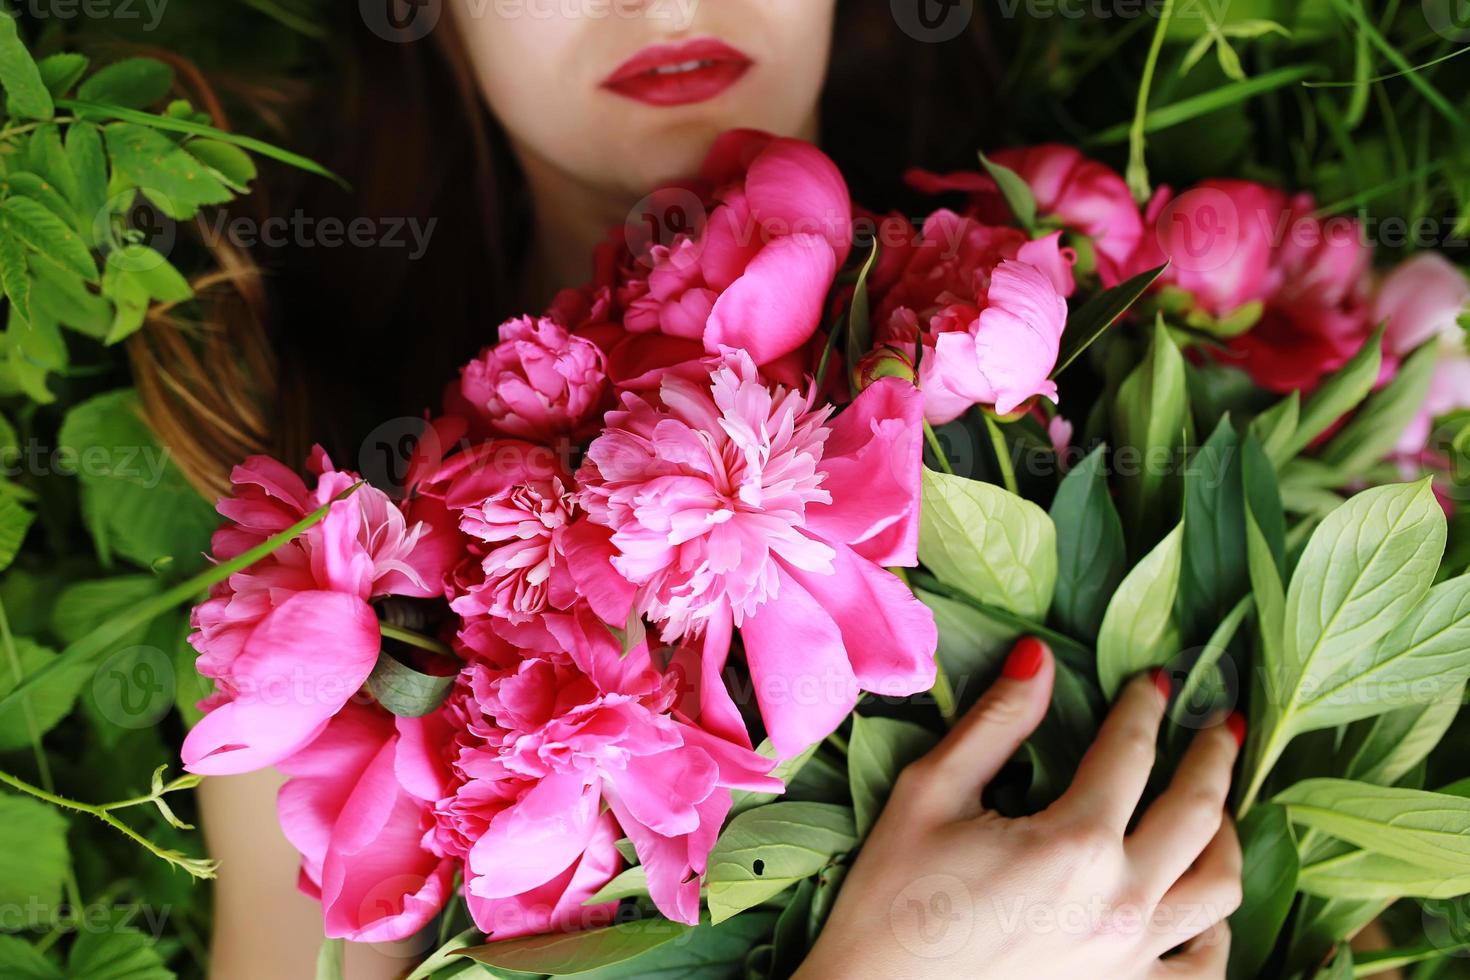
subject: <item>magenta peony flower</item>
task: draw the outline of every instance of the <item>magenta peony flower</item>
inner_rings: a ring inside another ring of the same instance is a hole
[[[463,368],[457,391],[471,419],[481,424],[488,433],[550,443],[561,437],[578,438],[587,434],[589,423],[595,427],[607,392],[606,362],[601,351],[593,342],[574,336],[553,319],[524,317],[508,321],[499,328],[499,342]]]
[[[1049,377],[1056,363],[1067,312],[1065,298],[1073,289],[1070,258],[1059,246],[1060,232],[1033,241],[1017,229],[986,225],[942,209],[926,219],[923,234],[890,287],[876,291],[875,339],[906,351],[920,338],[925,348],[919,366],[925,416],[935,425],[952,421],[973,405],[993,406],[999,414],[1011,413],[1035,396],[1056,399],[1057,387]]]
[[[766,775],[773,761],[693,726],[675,711],[680,695],[676,675],[655,670],[645,644],[624,655],[605,627],[588,613],[565,621],[561,635],[569,650],[473,662],[461,672],[449,701],[430,718],[400,722],[417,758],[406,786],[431,804],[434,822],[423,842],[433,853],[464,860],[467,904],[477,925],[494,939],[609,923],[611,906],[584,907],[583,903],[620,869],[615,841],[626,834],[646,869],[651,896],[666,917],[693,925],[699,918],[699,876],[731,803],[730,788],[780,792],[781,782]]]
[[[399,770],[408,772],[419,758],[407,752],[391,715],[375,705],[348,703],[313,741],[277,765],[290,778],[278,795],[278,813],[285,836],[302,855],[300,889],[323,904],[325,936],[359,942],[404,940],[426,925],[445,904],[451,895],[454,861],[426,850],[421,840],[434,823],[428,805],[400,785]]]
[[[276,552],[214,587],[208,600],[192,610],[190,642],[199,653],[197,670],[216,681],[217,693],[204,703],[209,713],[187,736],[181,754],[188,770],[205,774],[239,773],[272,765],[310,741],[362,685],[375,664],[380,644],[378,621],[369,601],[388,594],[423,597],[440,595],[454,529],[441,523],[442,514],[425,507],[432,520],[410,523],[401,509],[381,491],[365,486],[333,505],[325,519]],[[214,535],[213,552],[217,560],[228,560],[284,530],[358,481],[356,475],[336,470],[318,448],[310,466],[320,476],[313,490],[283,464],[255,456],[232,473],[234,495],[220,501],[219,512],[231,521]]]
[[[763,718],[778,751],[786,757],[827,735],[854,706],[860,689],[902,696],[933,685],[936,633],[932,615],[884,565],[915,565],[920,472],[920,397],[912,384],[890,377],[875,382],[835,421],[807,395],[763,383],[751,358],[742,351],[727,351],[703,385],[667,376],[655,402],[627,392],[579,471],[580,502],[591,518],[580,533],[594,552],[598,528],[611,555],[606,561],[573,561],[572,573],[601,616],[619,626],[627,620],[629,608],[657,623],[665,642],[704,637],[705,687],[714,688],[728,650],[731,625],[738,625]],[[706,724],[728,735],[729,710],[709,701]]]
[[[1108,288],[1127,278],[1129,261],[1138,247],[1144,231],[1141,213],[1122,177],[1106,165],[1086,157],[1074,147],[1054,143],[1003,150],[992,155],[991,160],[1016,172],[1028,185],[1036,201],[1038,216],[1045,225],[1075,231],[1091,240],[1101,285]],[[935,194],[958,191],[974,195],[965,215],[990,224],[1008,224],[1013,218],[993,180],[983,173],[934,174],[914,169],[907,176],[908,182],[921,192]]]

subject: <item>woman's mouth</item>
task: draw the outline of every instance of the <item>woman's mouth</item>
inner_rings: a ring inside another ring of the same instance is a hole
[[[621,96],[654,106],[665,107],[699,103],[715,98],[736,83],[754,64],[752,59],[724,42],[712,38],[671,45],[656,45],[648,47],[625,62],[602,83],[602,87]]]

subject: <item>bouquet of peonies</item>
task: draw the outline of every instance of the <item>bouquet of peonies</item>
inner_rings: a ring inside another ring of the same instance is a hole
[[[909,174],[914,190],[946,204],[919,222],[855,207],[837,167],[810,144],[744,131],[721,137],[696,179],[656,191],[594,256],[594,281],[561,294],[543,315],[508,321],[423,423],[403,486],[375,489],[316,452],[309,485],[284,463],[257,457],[237,467],[212,549],[219,562],[269,552],[216,586],[192,616],[199,668],[218,688],[182,749],[190,772],[226,775],[275,765],[290,777],[279,798],[280,825],[302,855],[301,888],[321,900],[327,937],[384,942],[469,921],[416,975],[455,970],[459,951],[501,971],[559,975],[599,969],[783,976],[803,957],[894,779],[988,683],[1018,636],[1041,635],[1058,655],[1054,706],[991,802],[1006,812],[1037,810],[1061,792],[1120,682],[1144,668],[1164,667],[1175,695],[1160,765],[1171,766],[1188,730],[1239,704],[1251,718],[1236,797],[1247,867],[1231,972],[1312,970],[1398,896],[1445,899],[1470,890],[1470,785],[1427,791],[1424,759],[1455,719],[1470,669],[1470,579],[1441,571],[1470,397],[1462,330],[1470,282],[1438,254],[1422,254],[1380,278],[1356,222],[1318,216],[1311,200],[1245,181],[1212,181],[1138,205],[1117,173],[1063,145],[996,153],[976,174]]]

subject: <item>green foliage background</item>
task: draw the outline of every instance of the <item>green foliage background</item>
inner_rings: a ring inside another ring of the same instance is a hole
[[[123,341],[142,326],[147,307],[168,303],[184,328],[197,316],[188,278],[207,270],[207,256],[184,239],[166,259],[148,254],[126,220],[138,192],[180,221],[246,193],[257,180],[255,162],[184,101],[172,69],[137,57],[154,51],[179,54],[206,73],[310,80],[330,34],[324,4],[306,0],[226,0],[167,4],[154,28],[120,11],[143,9],[135,0],[90,5],[100,16],[55,17],[59,5],[20,6],[18,21],[0,18],[0,79],[7,97],[0,137],[0,283],[7,297],[0,355],[0,568],[0,699],[21,679],[47,670],[16,709],[0,714],[0,770],[42,791],[96,808],[111,801],[135,802],[105,814],[153,842],[163,859],[102,820],[19,793],[0,793],[0,975],[146,978],[203,974],[210,923],[209,890],[193,876],[208,873],[187,787],[157,780],[156,767],[171,762],[201,691],[178,606],[98,645],[93,630],[199,572],[215,516],[170,463],[136,413]],[[1370,223],[1431,221],[1454,261],[1464,266],[1470,221],[1469,38],[1435,31],[1427,16],[1451,4],[1349,0],[1177,0],[1156,50],[1156,16],[1118,16],[1124,4],[982,4],[995,49],[1008,52],[994,97],[1012,121],[1006,131],[975,135],[978,144],[1072,141],[1123,169],[1136,189],[1232,174],[1314,192],[1324,213],[1357,213]],[[866,718],[848,734],[854,745],[889,746],[889,764],[852,774],[858,820],[865,824],[914,736]],[[1199,434],[1210,432],[1223,409],[1262,410],[1223,375],[1190,378]],[[1464,775],[1465,715],[1423,765],[1422,783],[1438,787]],[[1461,940],[1464,923],[1429,901],[1396,904],[1387,917],[1409,944],[1432,918]],[[1109,632],[1101,617],[1110,589],[1102,597],[1059,592],[1054,612],[1079,633]],[[1344,488],[1332,483],[1299,492],[1293,522],[1309,531]],[[799,889],[794,903],[818,921],[835,883],[823,873]],[[1461,571],[1470,560],[1469,520],[1462,510],[1451,519],[1449,567]],[[1261,808],[1246,832],[1268,843],[1286,834],[1280,808]],[[237,129],[290,145],[289,134],[270,133],[246,106],[229,105]],[[948,637],[968,635],[963,611],[935,601]],[[1420,976],[1461,975],[1464,961],[1439,955],[1420,968]],[[1124,363],[1137,363],[1157,342],[1142,334],[1120,342]],[[731,920],[757,937],[774,925],[765,912]],[[1407,254],[1414,245],[1382,242],[1383,261]],[[834,776],[818,761],[802,777],[811,784]],[[1132,112],[1142,84],[1147,114]],[[1337,936],[1327,924],[1321,951]],[[57,660],[69,648],[88,655]]]

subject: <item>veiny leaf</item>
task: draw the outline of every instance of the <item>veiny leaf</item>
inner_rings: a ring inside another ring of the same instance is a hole
[[[248,154],[237,146],[217,140],[207,139],[190,139],[184,145],[185,150],[211,169],[236,191],[246,192],[250,183],[257,175],[256,165]]]
[[[1367,851],[1404,861],[1446,875],[1470,875],[1470,799],[1456,795],[1373,785],[1350,780],[1325,778],[1304,780],[1277,794],[1273,801],[1286,807],[1292,821],[1355,845]]]
[[[7,109],[11,115],[34,119],[50,119],[55,114],[53,101],[37,66],[18,34],[16,20],[8,11],[0,11],[0,85],[5,88]]]
[[[1447,874],[1443,869],[1433,869],[1391,857],[1359,849],[1351,849],[1308,865],[1302,869],[1298,886],[1305,893],[1324,898],[1358,900],[1392,901],[1402,897],[1453,898],[1470,892],[1470,874]]]
[[[938,736],[919,725],[895,719],[854,714],[848,754],[849,779],[852,794],[856,833],[864,838],[871,829],[890,793],[899,773],[904,767],[929,751],[938,741]]]
[[[413,669],[386,652],[380,652],[377,662],[367,681],[368,688],[383,707],[397,716],[414,718],[424,716],[432,712],[445,700],[453,686],[456,677],[429,675]]]
[[[80,86],[77,95],[78,99],[137,109],[145,109],[162,100],[173,87],[174,71],[166,63],[147,57],[132,57],[118,61],[97,71]]]
[[[22,196],[12,196],[0,201],[0,221],[9,232],[42,257],[90,282],[97,279],[96,264],[86,244],[63,220],[45,206],[30,198]]]
[[[1109,601],[1128,569],[1122,525],[1106,483],[1104,465],[1105,447],[1099,447],[1068,473],[1058,489],[1050,513],[1057,532],[1058,574],[1052,613],[1062,630],[1074,636],[1088,639],[1096,636]]]
[[[50,94],[55,98],[64,96],[85,72],[89,64],[89,59],[81,54],[70,52],[59,52],[44,57],[38,64],[39,73]]]
[[[643,897],[649,895],[646,869],[640,865],[635,865],[625,869],[583,902],[583,906],[594,906],[633,897]]]
[[[0,793],[0,906],[24,909],[32,902],[54,907],[61,899],[61,885],[68,867],[69,857],[66,839],[67,820],[55,809],[35,799]]]
[[[1382,357],[1381,350],[1383,331],[1381,326],[1344,367],[1327,378],[1301,407],[1299,422],[1293,434],[1280,451],[1282,461],[1295,457],[1331,426],[1349,412],[1359,406],[1372,390],[1379,376]]]
[[[1056,365],[1050,375],[1055,378],[1089,347],[1126,312],[1131,308],[1167,267],[1166,263],[1093,296],[1080,307],[1069,314],[1060,347]]]
[[[645,919],[604,928],[571,933],[558,933],[494,942],[461,950],[462,955],[491,967],[531,973],[561,976],[611,966],[628,961],[692,932],[692,927],[662,919]]]
[[[982,151],[979,155],[980,163],[996,184],[1001,196],[1022,228],[1030,232],[1036,227],[1037,203],[1029,185],[1013,170],[990,160]]]
[[[1227,977],[1231,980],[1251,980],[1259,975],[1276,942],[1297,891],[1298,857],[1286,812],[1281,806],[1267,805],[1253,809],[1240,823],[1237,829],[1243,852],[1242,880],[1243,898],[1241,906],[1229,919],[1232,939]]]
[[[1299,391],[1294,391],[1274,406],[1261,414],[1252,422],[1251,430],[1257,435],[1266,454],[1278,469],[1292,458],[1291,448],[1299,421],[1301,408],[1301,396]]]
[[[174,980],[175,974],[164,966],[154,939],[134,930],[116,928],[104,931],[81,930],[69,955],[67,972],[70,977],[85,977],[89,980]]]
[[[31,281],[24,252],[18,239],[5,228],[0,226],[0,283],[13,308],[14,313],[27,323],[32,320],[31,301]]]
[[[24,696],[21,703],[29,705],[30,711],[16,710],[0,718],[0,751],[19,749],[31,744],[32,724],[37,735],[43,734],[52,729],[69,714],[81,688],[91,673],[84,666],[54,670],[45,680]],[[14,690],[18,681],[34,673],[42,666],[57,657],[56,651],[25,637],[13,637],[18,673],[5,645],[0,642],[0,697]]]
[[[1164,665],[1178,650],[1178,633],[1174,623],[1173,613],[1179,581],[1184,524],[1180,524],[1155,547],[1125,578],[1110,602],[1098,636],[1098,676],[1104,695],[1111,700],[1127,678],[1148,667]]]
[[[1423,407],[1439,357],[1438,340],[1423,345],[1403,363],[1391,381],[1370,396],[1353,418],[1322,450],[1321,460],[1346,474],[1357,474],[1388,456],[1399,441],[1404,431]]]
[[[925,469],[919,540],[919,558],[942,581],[981,601],[998,606],[1025,617],[1038,620],[1044,617],[1051,603],[1057,575],[1056,531],[1049,516],[1041,508],[996,486]]]
[[[77,199],[73,202],[83,222],[82,231],[91,245],[99,245],[103,237],[98,233],[106,228],[107,216],[103,214],[107,201],[107,184],[108,178],[106,157],[99,128],[92,123],[76,122],[67,128],[64,146],[77,182]]]
[[[785,783],[789,792],[792,782],[802,771],[821,745],[818,741],[809,746],[798,755],[777,762],[770,772],[770,776],[781,780]],[[727,819],[731,819],[744,811],[776,800],[780,794],[742,790],[732,790],[732,805]],[[775,759],[776,755],[774,747],[769,739],[765,739],[757,748],[757,752],[767,758]]]
[[[702,924],[683,936],[624,962],[575,974],[576,980],[722,980],[739,975],[753,946],[771,931],[776,921],[776,913],[752,911],[716,925]]]
[[[1244,521],[1245,513],[1240,440],[1227,414],[1187,466],[1185,476],[1185,524],[1177,606],[1182,634],[1193,639],[1203,624],[1218,622],[1236,603],[1245,590],[1248,578]]]
[[[1358,721],[1348,727],[1337,756],[1346,761],[1338,775],[1380,785],[1392,785],[1421,762],[1440,741],[1459,712],[1465,692],[1465,682],[1452,686],[1437,699],[1389,711],[1372,718]]]
[[[32,945],[20,937],[0,934],[0,975],[12,980],[61,980],[63,973]]]
[[[711,919],[717,924],[778,894],[795,883],[818,872],[835,855],[852,849],[858,840],[851,808],[819,803],[777,802],[742,813],[726,827],[709,855],[706,883]]]
[[[201,206],[226,202],[233,198],[233,192],[206,167],[176,143],[156,130],[130,122],[115,122],[104,126],[104,135],[114,171],[136,187],[167,215],[177,220],[192,218]]]

